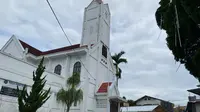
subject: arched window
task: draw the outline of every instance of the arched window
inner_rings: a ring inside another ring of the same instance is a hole
[[[79,73],[80,75],[81,69],[81,63],[80,62],[76,62],[74,65],[73,71],[73,75],[75,73]]]
[[[60,64],[56,66],[54,70],[54,73],[60,75],[61,73],[62,66]]]

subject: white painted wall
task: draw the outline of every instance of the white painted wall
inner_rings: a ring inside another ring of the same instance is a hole
[[[4,54],[0,52],[0,57],[1,61],[0,66],[2,72],[1,72],[0,76],[1,78],[13,80],[30,85],[32,84],[32,73],[36,68],[36,66],[28,63],[24,62],[23,61],[16,58],[14,58],[11,56]],[[45,72],[44,75],[47,75],[47,79],[49,84],[53,84],[51,83],[55,82],[59,84],[63,84],[62,80],[64,80],[63,77],[59,76],[56,75],[49,72]],[[9,74],[7,75],[3,75],[4,73]],[[15,78],[18,77],[20,78]]]
[[[32,73],[36,68],[36,66],[34,65],[29,64],[20,60],[7,55],[0,52],[0,59],[2,59],[2,63],[0,63],[0,78],[7,79],[20,83],[30,85],[32,85]],[[43,110],[41,107],[41,111],[46,112],[44,111],[53,108],[57,110],[59,110],[63,108],[63,107],[58,105],[55,99],[55,95],[61,87],[62,85],[64,88],[65,84],[65,77],[59,76],[55,74],[49,72],[45,72],[44,75],[47,75],[46,79],[47,79],[46,89],[50,87],[51,87],[51,92],[55,94],[52,94],[50,99],[45,104]],[[6,108],[11,105],[17,105],[16,100],[16,98],[2,95],[0,95],[0,97],[4,103],[3,102],[4,106],[0,106],[0,109],[5,111],[6,112],[16,112],[16,106],[11,106],[13,109],[13,111],[9,110],[10,111],[6,111],[5,107]],[[0,88],[3,84],[0,80]],[[10,64],[11,63],[13,64]],[[4,101],[5,100],[7,101]]]
[[[83,23],[82,40],[81,44],[84,45],[88,45],[96,43],[98,41],[97,39],[99,30],[98,26],[99,28],[99,19],[100,5],[96,2],[94,1],[86,8],[85,9],[84,19]]]
[[[88,104],[87,105],[88,109],[87,111],[104,112],[105,112],[107,108],[96,108],[96,111],[95,110],[95,108],[90,108],[92,107],[96,107],[96,103],[95,96],[94,96],[99,88],[103,82],[112,82],[115,76],[114,75],[114,70],[111,66],[110,62],[111,58],[109,55],[110,33],[110,14],[108,5],[104,4],[100,4],[98,3],[94,0],[89,6],[85,8],[84,18],[83,29],[81,45],[88,45],[89,49],[89,53],[87,57],[88,64],[87,62],[87,64],[89,68],[89,72],[93,75],[88,77],[92,80],[90,80],[88,86],[88,94],[89,98],[87,100]],[[102,45],[106,45],[108,49],[108,56],[109,57],[105,58],[102,56]],[[91,47],[91,44],[95,44],[93,45]],[[95,79],[95,80],[92,79],[96,78]]]
[[[24,59],[25,61],[34,65],[38,65],[39,64],[39,60],[36,60],[32,58],[28,58],[24,57]],[[46,61],[46,60],[45,59],[45,61]]]
[[[50,72],[49,71],[44,73],[44,75],[47,75],[46,80],[47,78],[47,84],[46,88],[51,87],[51,91],[56,94],[61,87],[65,87],[65,83],[67,78],[72,75],[73,69],[74,64],[81,59],[84,64],[85,62],[85,55],[77,57],[76,56],[70,57],[70,59],[67,63],[66,58],[50,58],[51,63],[52,67],[47,64],[50,62],[46,61],[45,64],[45,65],[49,67]],[[14,81],[18,82],[23,84],[32,85],[32,71],[36,69],[36,66],[22,61],[7,55],[3,53],[0,53],[0,59],[4,60],[2,61],[4,62],[0,63],[0,78],[8,79]],[[82,103],[81,104],[71,108],[74,112],[80,112],[80,108],[81,110],[85,110],[83,108],[89,108],[93,107],[92,110],[96,109],[95,108],[95,106],[90,106],[95,103],[94,93],[95,91],[95,86],[91,84],[88,86],[92,89],[86,89],[89,87],[86,86],[89,84],[84,82],[88,81],[88,77],[83,75],[87,73],[85,70],[83,66],[82,65],[81,76],[81,82],[80,87],[83,91],[84,95],[84,99]],[[63,107],[58,105],[56,101],[55,94],[52,94],[51,98],[50,98],[46,104],[48,104],[49,109],[53,108],[55,110],[62,110]],[[54,69],[50,69],[51,67],[53,68],[53,66],[58,64],[61,64],[63,67],[63,71],[65,71],[65,69],[69,68],[68,75],[66,70],[66,72],[62,72],[61,76],[52,73]],[[83,106],[83,102],[88,102],[86,106],[84,107]],[[13,63],[11,66],[10,63]],[[42,108],[41,111],[43,111]],[[67,66],[69,67],[64,67]],[[8,111],[11,112],[13,111]]]
[[[17,108],[18,108],[16,104],[17,100],[17,98],[11,98],[7,96],[1,95],[0,96],[0,112],[18,112]]]
[[[67,72],[67,63],[69,63],[67,59],[69,57],[65,56],[60,57],[62,56],[55,58],[46,58],[44,62],[44,65],[46,65],[46,69],[51,72],[54,73],[55,68],[57,65],[61,65],[62,67],[61,76],[64,77],[71,75],[72,74],[67,74],[68,70]]]
[[[17,42],[18,40],[17,41],[15,37],[11,37],[11,38],[2,49],[2,51],[11,55],[20,59],[24,58],[23,57],[23,51],[20,46],[19,42]]]
[[[105,4],[100,7],[102,7],[101,11],[100,24],[100,32],[99,30],[100,34],[100,41],[102,41],[109,49],[110,47],[110,16],[109,9],[108,5]]]

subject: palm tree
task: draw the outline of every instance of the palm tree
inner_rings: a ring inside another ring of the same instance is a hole
[[[69,112],[70,108],[74,102],[74,104],[80,103],[83,99],[83,93],[81,89],[77,89],[77,87],[80,83],[80,74],[76,73],[74,74],[69,78],[68,79],[66,85],[68,89],[66,91],[64,88],[60,89],[58,93],[57,94],[57,99],[58,103],[61,103],[67,106],[67,108],[66,112]]]
[[[119,78],[120,80],[122,71],[119,67],[119,64],[122,63],[127,63],[127,59],[123,58],[121,58],[123,54],[124,56],[125,52],[123,51],[121,51],[121,52],[112,56],[113,61],[114,59],[114,64],[116,68],[116,72],[117,82]]]

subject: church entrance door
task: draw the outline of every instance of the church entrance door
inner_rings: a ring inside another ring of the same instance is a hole
[[[110,101],[110,112],[118,112],[118,102],[112,101]]]

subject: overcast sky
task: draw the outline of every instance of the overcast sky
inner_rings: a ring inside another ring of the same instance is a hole
[[[173,56],[167,47],[165,39],[166,37],[165,31],[162,31],[160,38],[159,35],[160,31],[156,24],[154,14],[158,6],[159,0],[104,0],[104,2],[109,4],[112,17],[111,24],[111,50],[112,54],[124,50],[127,54],[123,56],[128,59],[128,64],[121,66],[123,73],[119,85],[121,96],[125,96],[129,99],[136,100],[144,95],[148,95],[172,102],[176,104],[186,105],[188,94],[187,90],[195,87],[199,83],[185,69],[182,64],[177,73],[176,70],[180,63],[175,63]],[[60,29],[56,21],[45,0],[2,0],[0,4],[0,48],[4,45],[7,40],[14,34],[20,39],[41,50],[47,50],[64,46],[69,45],[69,44]],[[73,44],[80,43],[82,30],[83,13],[84,9],[92,0],[50,0],[51,3],[71,41]]]

